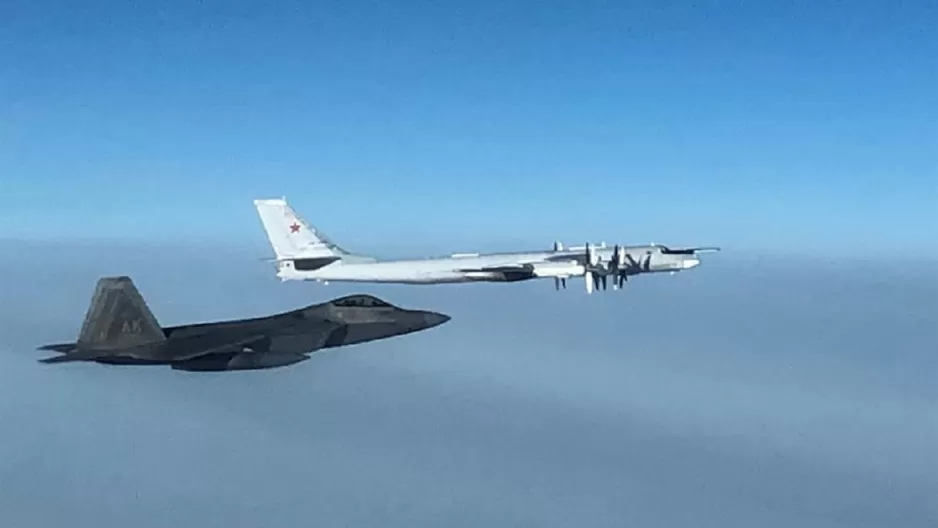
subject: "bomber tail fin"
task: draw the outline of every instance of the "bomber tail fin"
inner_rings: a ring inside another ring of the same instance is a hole
[[[77,343],[77,348],[111,349],[137,346],[164,341],[166,337],[159,324],[130,278],[126,276],[100,278],[97,283],[95,292],[85,318]]]
[[[337,260],[349,254],[330,240],[326,235],[307,222],[293,210],[284,197],[275,199],[256,199],[254,203],[269,240],[278,260],[331,258]]]

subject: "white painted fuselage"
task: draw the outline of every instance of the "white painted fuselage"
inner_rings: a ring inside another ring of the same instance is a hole
[[[292,261],[281,261],[277,276],[284,280],[313,280],[337,282],[359,282],[421,284],[457,283],[485,281],[505,282],[505,276],[501,272],[483,269],[501,266],[510,266],[541,261],[551,252],[532,252],[528,253],[506,253],[471,256],[445,257],[434,257],[422,259],[359,261],[355,259],[342,259],[314,270],[298,270]]]
[[[277,274],[282,280],[312,280],[336,282],[361,282],[415,284],[431,284],[477,282],[511,282],[546,277],[574,277],[583,275],[585,258],[582,251],[575,250],[514,252],[382,261],[373,260],[341,259],[314,270],[297,269],[299,265],[289,260],[281,261]],[[668,255],[655,251],[654,246],[625,247],[627,255],[641,265],[629,274],[679,271],[697,266],[701,262],[693,255]],[[606,261],[612,258],[613,250],[609,248],[599,248],[595,250],[601,260]],[[525,268],[529,269],[529,273],[520,273]],[[519,268],[517,272],[510,270],[515,267]]]
[[[282,280],[310,280],[323,281],[415,284],[432,284],[474,282],[512,282],[541,278],[564,279],[579,276],[596,275],[608,275],[611,269],[608,265],[614,257],[615,248],[603,246],[564,249],[558,244],[551,250],[479,254],[473,253],[418,259],[380,260],[347,252],[323,233],[308,223],[289,206],[284,198],[255,200],[255,205],[276,257],[278,277]],[[700,262],[693,252],[674,252],[661,245],[622,247],[624,253],[620,272],[629,275],[658,272],[673,272],[695,267]]]

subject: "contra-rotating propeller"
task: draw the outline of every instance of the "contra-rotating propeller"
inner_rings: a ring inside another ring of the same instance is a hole
[[[589,295],[593,292],[595,284],[595,280],[593,271],[593,267],[597,264],[598,260],[596,253],[591,244],[587,243],[585,247],[585,253],[584,278],[586,290]]]
[[[629,274],[635,274],[650,271],[651,259],[651,254],[646,254],[643,258],[641,257],[637,260],[623,248],[617,247],[616,257],[618,270],[617,281],[620,287],[624,286],[624,283],[628,281]]]
[[[624,248],[618,244],[615,245],[612,258],[609,264],[610,273],[614,279],[613,288],[616,289],[622,288],[628,279],[627,269],[625,269],[625,265],[626,253]]]
[[[601,266],[600,257],[590,243],[587,243],[585,247],[585,254],[584,277],[586,289],[588,294],[592,293],[594,289],[601,289],[606,290],[607,282],[606,274]]]

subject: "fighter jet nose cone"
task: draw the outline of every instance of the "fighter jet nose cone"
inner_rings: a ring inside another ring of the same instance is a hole
[[[425,322],[427,325],[427,327],[433,327],[438,326],[447,322],[452,318],[447,315],[441,313],[431,312],[427,312],[424,316]]]

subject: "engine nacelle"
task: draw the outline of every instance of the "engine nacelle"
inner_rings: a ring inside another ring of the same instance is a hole
[[[537,277],[549,277],[564,278],[583,275],[586,272],[584,266],[572,261],[565,262],[553,262],[537,263],[532,265],[532,272]]]

